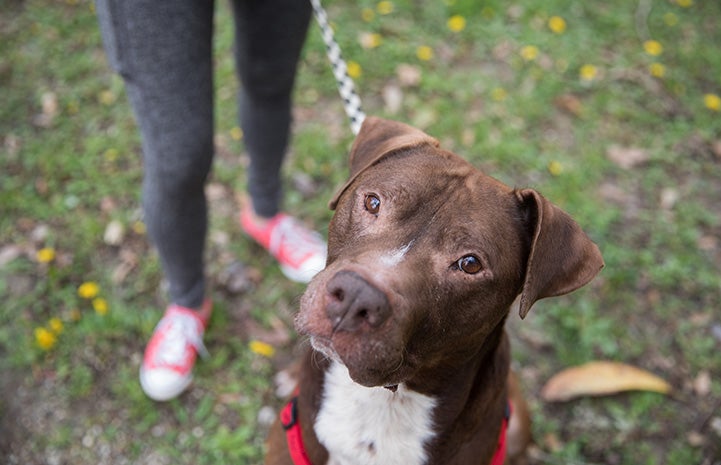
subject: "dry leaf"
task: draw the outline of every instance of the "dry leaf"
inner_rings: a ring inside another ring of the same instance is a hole
[[[579,366],[570,368],[562,371],[553,376],[545,385],[541,394],[543,399],[550,402],[565,401],[582,396],[592,396],[607,395],[630,390],[639,390],[663,393],[671,392],[671,386],[664,380],[644,370],[621,363],[600,361],[595,361]]]
[[[641,148],[625,147],[621,147],[616,145],[612,145],[607,150],[607,157],[615,164],[624,169],[630,169],[644,163],[650,159],[649,155],[647,151]]]

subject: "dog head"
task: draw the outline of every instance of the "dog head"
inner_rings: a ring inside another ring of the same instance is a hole
[[[350,153],[350,178],[329,203],[336,210],[329,227],[327,267],[308,284],[295,325],[301,334],[309,335],[314,349],[346,365],[353,380],[365,386],[388,386],[407,381],[425,370],[477,354],[487,337],[503,322],[513,301],[520,295],[520,313],[523,318],[538,299],[569,293],[590,281],[604,265],[599,250],[568,215],[532,189],[515,190],[486,175],[456,155],[440,149],[437,140],[418,130],[398,122],[369,117],[364,123]]]

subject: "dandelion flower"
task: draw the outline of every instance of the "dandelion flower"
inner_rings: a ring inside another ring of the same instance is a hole
[[[522,58],[526,61],[532,61],[537,58],[540,50],[536,46],[530,45],[522,47],[520,53]]]
[[[236,126],[231,129],[230,129],[229,133],[231,138],[235,141],[240,141],[243,137],[243,132],[241,128]]]
[[[670,13],[666,13],[663,17],[664,21],[668,26],[672,27],[678,24],[678,16],[673,13],[668,12]]]
[[[347,64],[347,72],[348,76],[352,78],[356,78],[360,77],[362,73],[362,69],[361,67],[357,62],[353,61],[349,61]]]
[[[364,8],[361,13],[361,16],[364,22],[371,22],[375,17],[375,13],[372,9],[368,8]]]
[[[549,163],[548,168],[549,173],[554,176],[559,176],[563,171],[563,165],[559,162],[554,160]]]
[[[275,353],[275,348],[271,345],[267,343],[257,340],[252,340],[249,344],[249,348],[253,353],[269,358],[273,357]]]
[[[459,15],[454,15],[448,19],[447,23],[447,27],[453,32],[461,32],[466,26],[466,20],[463,16]]]
[[[57,336],[52,332],[46,328],[42,327],[37,327],[34,332],[36,344],[43,350],[47,351],[53,348],[57,341]]]
[[[495,87],[491,92],[491,98],[496,101],[500,102],[506,99],[508,94],[506,90],[500,87]]]
[[[55,250],[49,247],[45,247],[37,251],[36,256],[37,261],[41,263],[48,263],[53,261],[55,257]]]
[[[707,109],[718,112],[721,111],[721,97],[715,94],[709,93],[704,95],[704,104]]]
[[[103,316],[107,314],[108,310],[108,305],[106,300],[102,298],[96,298],[92,300],[92,304],[93,308],[98,315]]]
[[[387,15],[393,12],[394,8],[394,4],[390,1],[381,1],[376,5],[376,9],[379,14],[383,15]]]
[[[111,90],[104,90],[98,94],[98,101],[102,104],[107,106],[111,105],[115,102],[117,97],[116,96]]]
[[[376,48],[381,45],[382,41],[382,36],[377,33],[362,33],[360,36],[359,42],[364,49],[372,49]]]
[[[662,78],[665,76],[666,70],[665,66],[663,64],[659,63],[652,63],[649,67],[649,71],[652,76],[658,78]]]
[[[81,284],[78,289],[78,294],[81,298],[88,299],[93,299],[99,294],[100,288],[98,284],[92,281],[88,281]]]
[[[644,42],[643,47],[647,54],[654,56],[660,55],[663,51],[663,46],[658,41],[654,40],[648,40]]]
[[[581,80],[588,82],[592,81],[596,79],[598,75],[598,69],[595,65],[589,64],[585,64],[580,68],[579,73]]]
[[[63,322],[59,318],[55,317],[49,320],[48,325],[51,332],[57,335],[63,332],[64,326]]]
[[[419,46],[416,50],[416,57],[422,61],[428,61],[432,59],[433,57],[433,50],[431,47],[427,46],[423,45],[425,46]]]
[[[693,0],[676,0],[676,2],[680,7],[687,8],[693,6],[694,2]]]
[[[119,151],[115,148],[110,148],[105,151],[103,155],[106,161],[113,162],[118,159],[119,153]]]
[[[558,16],[552,16],[548,21],[548,26],[551,31],[556,34],[562,34],[566,29],[566,22],[562,17]]]
[[[144,235],[146,232],[146,227],[143,221],[138,220],[133,223],[131,227],[134,232],[139,235]]]

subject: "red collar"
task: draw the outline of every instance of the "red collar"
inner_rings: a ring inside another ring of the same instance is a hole
[[[308,456],[303,442],[297,408],[298,393],[297,389],[292,398],[286,405],[281,412],[280,417],[281,422],[285,430],[289,452],[294,465],[313,465]],[[506,436],[507,428],[511,413],[511,404],[508,403],[502,424],[496,451],[489,465],[503,465],[505,459],[507,446]]]

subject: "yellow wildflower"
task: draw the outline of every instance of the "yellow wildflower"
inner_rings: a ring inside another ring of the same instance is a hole
[[[392,13],[394,9],[394,5],[391,1],[383,0],[385,1],[381,1],[376,5],[376,9],[378,13],[382,15],[386,15]]]
[[[693,6],[694,2],[693,0],[676,0],[676,2],[680,7],[687,8]]]
[[[360,77],[362,73],[362,69],[361,67],[357,62],[353,61],[349,61],[347,64],[347,72],[348,76],[352,78],[356,78]]]
[[[145,225],[142,221],[138,220],[132,224],[132,229],[136,234],[140,235],[144,235],[146,232],[146,227]]]
[[[678,22],[678,16],[673,13],[668,12],[670,13],[666,13],[663,17],[664,21],[667,25],[672,27],[676,25]]]
[[[46,328],[42,327],[39,327],[34,330],[36,344],[43,350],[48,351],[54,347],[57,341],[57,336],[52,332]]]
[[[664,65],[660,63],[652,63],[649,67],[649,71],[651,75],[657,78],[663,78],[665,75],[666,69]]]
[[[526,61],[532,61],[537,58],[540,50],[536,46],[530,45],[522,47],[520,53],[522,58]]]
[[[416,54],[417,58],[423,61],[428,61],[432,59],[433,57],[433,50],[431,47],[427,46],[423,45],[425,46],[419,46],[416,50]]]
[[[100,288],[98,284],[92,281],[88,281],[81,284],[78,289],[78,294],[81,298],[88,299],[92,299],[98,295]]]
[[[101,104],[106,105],[108,106],[113,104],[114,103],[116,99],[116,95],[110,90],[104,90],[98,94],[98,100]]]
[[[559,176],[563,171],[563,165],[559,162],[554,160],[549,163],[548,168],[549,173],[554,176]]]
[[[115,148],[110,148],[105,151],[103,155],[106,160],[110,162],[117,160],[119,153],[119,151]]]
[[[95,311],[98,315],[103,316],[107,314],[108,310],[108,305],[106,300],[102,298],[96,298],[92,300],[92,305]]]
[[[361,15],[362,19],[366,22],[371,22],[375,17],[375,13],[372,9],[368,8],[364,8],[361,13]]]
[[[50,247],[46,247],[37,251],[36,256],[37,261],[41,263],[48,263],[53,261],[55,257],[55,250]]]
[[[382,41],[382,36],[377,33],[361,33],[359,41],[361,46],[365,49],[371,49],[376,48],[381,45]]]
[[[508,94],[506,90],[500,87],[495,87],[491,92],[491,96],[493,100],[498,101],[502,101],[506,99]]]
[[[721,97],[715,94],[709,93],[704,95],[704,105],[709,109],[716,112],[721,111]]]
[[[658,41],[654,40],[648,40],[644,42],[643,47],[647,54],[654,56],[660,55],[663,51],[663,46]]]
[[[238,141],[242,139],[243,137],[243,132],[241,128],[236,126],[232,128],[229,132],[230,136],[234,141]]]
[[[253,340],[249,342],[249,348],[253,353],[269,358],[273,357],[275,353],[275,348],[271,345],[267,343],[257,340]]]
[[[56,317],[49,319],[48,325],[50,330],[56,335],[62,333],[64,326],[63,321]]]
[[[595,65],[589,64],[585,64],[580,68],[579,73],[581,80],[588,82],[595,80],[598,76],[598,69]]]
[[[556,34],[562,34],[566,29],[566,22],[562,17],[558,16],[552,16],[548,21],[548,26],[551,31]]]
[[[454,15],[448,19],[447,23],[447,27],[453,32],[459,32],[466,28],[466,20],[463,16],[459,15]]]

